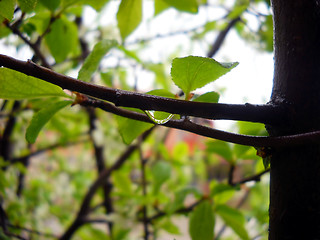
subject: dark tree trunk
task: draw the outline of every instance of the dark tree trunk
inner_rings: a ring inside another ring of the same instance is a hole
[[[290,111],[290,117],[287,123],[281,126],[270,126],[269,131],[271,135],[281,135],[299,133],[316,130],[320,130],[320,0],[273,0],[275,48],[275,67],[273,93],[271,99],[271,103],[287,106]],[[273,149],[271,161],[270,212],[270,227],[269,240],[297,239],[301,240],[320,239],[320,145],[315,144],[289,148]]]

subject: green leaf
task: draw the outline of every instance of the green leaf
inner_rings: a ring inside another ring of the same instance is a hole
[[[216,92],[212,91],[213,92],[208,92],[197,97],[192,100],[192,101],[199,102],[217,103],[218,103],[220,95]]]
[[[215,224],[213,211],[210,202],[206,200],[202,202],[196,207],[195,208],[191,214],[189,221],[189,232],[192,239],[193,240],[212,240],[214,236],[214,224]]]
[[[169,5],[175,8],[180,11],[183,11],[191,13],[198,13],[198,1],[196,0],[182,0],[184,1],[178,0],[162,0],[164,1]]]
[[[52,14],[48,11],[41,11],[29,19],[28,18],[28,23],[29,23],[35,27],[38,34],[42,35],[43,34],[44,34],[48,27],[50,23],[51,15]]]
[[[61,102],[57,102],[53,103],[45,108],[42,109],[36,113],[34,115],[27,129],[26,134],[26,140],[30,143],[35,143],[37,137],[40,131],[48,121],[52,118],[54,114],[60,110],[68,105],[72,104],[72,101],[59,101]]]
[[[168,218],[167,219],[160,223],[159,226],[162,229],[169,233],[176,235],[180,235],[181,233],[178,227]]]
[[[126,194],[130,194],[132,191],[132,183],[128,175],[130,175],[120,171],[116,171],[114,172],[113,172],[112,176],[114,183],[115,187],[119,190],[126,193]]]
[[[35,7],[38,1],[39,0],[18,0],[19,5],[22,11],[25,12],[29,12],[33,10],[34,10]]]
[[[13,17],[15,6],[16,1],[14,0],[1,0],[0,3],[0,16],[1,16],[11,21]]]
[[[0,98],[5,99],[13,99],[17,100],[37,98],[46,97],[63,97],[72,98],[64,92],[61,88],[57,86],[39,79],[35,78],[13,70],[5,68],[0,68]]]
[[[225,160],[229,162],[233,162],[233,157],[232,150],[229,144],[226,142],[218,140],[207,141],[207,150],[208,152],[217,154],[224,158]]]
[[[192,56],[181,58],[175,58],[172,63],[171,73],[172,79],[177,86],[182,89],[184,93],[188,96],[190,92],[196,89],[204,86],[209,83],[214,81],[220,77],[225,74],[238,65],[238,63],[220,63],[210,58]]]
[[[61,1],[59,0],[39,0],[40,3],[51,11],[53,12],[55,10],[59,7]]]
[[[129,50],[127,49],[123,46],[119,45],[118,48],[120,50],[128,57],[133,59],[139,63],[143,64],[142,63],[141,59],[140,59],[135,51]]]
[[[117,42],[113,40],[102,40],[95,45],[91,53],[89,54],[80,70],[78,75],[78,79],[88,82],[91,78],[94,72],[97,70],[101,60],[106,55],[109,50],[117,45]]]
[[[230,200],[234,195],[236,191],[236,188],[227,184],[221,183],[215,182],[217,181],[212,180],[210,184],[211,194],[212,198],[213,197],[215,204],[223,204]]]
[[[153,126],[153,124],[142,122],[135,120],[130,119],[119,116],[116,116],[117,126],[118,124],[118,130],[124,142],[124,143],[129,144],[144,132],[149,129]],[[142,111],[135,109],[133,110],[142,113]]]
[[[153,189],[154,194],[158,193],[163,183],[169,179],[171,174],[171,165],[164,161],[157,161],[156,164],[153,165],[151,169],[151,172],[154,180]]]
[[[155,8],[154,16],[158,15],[159,14],[170,7],[169,3],[168,5],[164,0],[157,0],[155,1],[154,2],[154,10]]]
[[[241,239],[246,240],[250,239],[247,231],[244,226],[246,221],[242,213],[238,210],[230,207],[226,205],[218,205],[216,208],[216,213],[222,218],[226,225],[233,229],[233,230]]]
[[[235,2],[235,5],[232,10],[228,15],[229,20],[230,19],[234,19],[241,15],[249,6],[250,2],[250,0],[239,0]]]
[[[61,16],[60,18],[53,22],[51,26],[51,30],[45,37],[46,42],[52,55],[55,59],[56,62],[61,62],[65,60],[69,56],[73,53],[73,56],[79,52],[79,41],[77,27],[74,22],[69,21],[65,16]]]
[[[130,35],[137,27],[140,23],[142,19],[142,0],[122,0],[117,13],[118,28],[119,28],[122,40],[124,41],[126,37]]]

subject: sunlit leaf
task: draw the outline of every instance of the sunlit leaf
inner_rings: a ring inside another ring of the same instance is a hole
[[[248,7],[250,3],[250,1],[248,0],[239,0],[241,1],[237,1],[236,0],[235,5],[228,15],[229,20],[230,19],[234,19],[240,16]]]
[[[199,102],[200,102],[217,103],[219,100],[220,95],[216,92],[215,92],[211,91],[213,92],[208,92],[197,97],[192,100],[192,101]]]
[[[95,45],[92,51],[88,56],[79,72],[78,77],[80,80],[88,82],[91,78],[93,74],[97,69],[102,59],[107,53],[109,50],[117,45],[117,42],[113,40],[102,40]]]
[[[207,200],[205,200],[202,202],[197,206],[195,208],[192,212],[190,216],[189,223],[189,232],[192,239],[193,240],[212,240],[214,236],[214,226],[215,222],[214,215],[210,202]]]
[[[233,230],[241,239],[246,240],[250,239],[247,231],[244,226],[246,221],[242,213],[238,210],[230,207],[226,205],[218,205],[216,208],[216,213],[222,218],[226,225],[233,229]]]
[[[128,36],[137,28],[140,23],[142,19],[142,0],[122,0],[120,4],[119,9],[117,15],[118,27],[120,31],[121,36],[124,41],[127,36]]]
[[[13,99],[17,100],[26,99],[46,97],[66,97],[70,98],[70,96],[63,92],[61,88],[57,86],[39,79],[35,78],[13,70],[5,68],[0,68],[0,98],[5,99]]]
[[[61,17],[53,22],[50,28],[51,30],[45,37],[46,42],[48,46],[53,57],[55,58],[56,62],[61,62],[65,60],[68,56],[76,54],[79,50],[79,43],[78,32],[77,27],[74,22],[69,21],[65,16],[61,16]]]
[[[191,13],[197,13],[198,11],[198,1],[196,0],[183,0],[185,1],[177,0],[162,0],[165,2],[169,5],[175,8],[180,11],[183,11]]]
[[[57,102],[53,103],[45,108],[42,109],[36,113],[34,115],[27,129],[26,134],[26,140],[30,143],[34,143],[39,133],[46,123],[52,118],[54,114],[63,108],[67,106],[72,104],[72,101],[59,101],[61,102]]]
[[[220,77],[225,74],[238,65],[238,63],[220,63],[210,58],[192,56],[181,58],[175,58],[172,63],[171,73],[172,79],[177,86],[182,89],[184,93],[188,96],[190,92],[196,89],[204,86],[209,83],[214,81]]]
[[[154,1],[154,10],[155,8],[154,16],[158,15],[159,14],[170,7],[170,5],[169,4],[164,1],[166,0],[158,0]]]
[[[10,21],[13,17],[15,6],[16,1],[14,0],[1,0],[0,3],[0,16],[1,16],[9,20]]]
[[[171,165],[164,161],[158,161],[152,166],[151,171],[154,181],[153,187],[153,191],[156,195],[160,189],[163,183],[169,179],[171,174]]]

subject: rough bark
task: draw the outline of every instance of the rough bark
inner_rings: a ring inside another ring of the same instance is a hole
[[[320,129],[320,4],[320,0],[273,0],[275,48],[275,63],[274,84],[271,102],[277,105],[284,105],[290,109],[291,115],[290,119],[285,126],[269,126],[269,133],[275,136],[300,133]],[[306,145],[297,147],[273,149],[271,160],[270,216],[269,240],[297,239],[320,239],[320,144]]]

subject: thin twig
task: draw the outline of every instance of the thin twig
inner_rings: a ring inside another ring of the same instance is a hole
[[[141,147],[141,143],[140,143],[138,148],[139,152],[141,169],[141,182],[143,198],[147,196],[147,188],[146,173],[146,169],[145,169],[147,161],[148,160],[144,159]],[[147,207],[145,203],[142,207],[143,222],[144,234],[144,240],[148,240],[150,232],[149,231],[149,224],[147,214]]]
[[[253,181],[257,182],[260,181],[262,176],[267,173],[270,172],[270,169],[267,169],[259,173],[254,175],[240,180],[235,182],[232,182],[232,185],[244,184],[245,183]]]
[[[29,233],[44,237],[51,238],[57,238],[58,236],[53,234],[40,232],[40,231],[35,230],[24,227],[19,226],[11,224],[7,224],[7,225],[9,228],[20,229],[20,230],[25,231]]]
[[[94,131],[96,131],[96,123],[98,120],[95,109],[90,107],[86,108],[89,118],[89,124],[90,128],[89,132],[94,151],[96,164],[97,168],[98,174],[101,174],[106,168],[105,163],[104,150],[104,146],[100,146],[96,141],[94,137]],[[104,199],[103,205],[105,209],[105,213],[110,215],[113,211],[113,204],[111,198],[111,191],[113,187],[113,186],[109,178],[107,178],[102,186],[103,189]],[[113,238],[112,235],[113,224],[112,222],[108,222],[107,224],[111,239]]]
[[[185,118],[186,119],[175,120],[171,120],[161,126],[183,130],[194,133],[199,135],[232,143],[250,146],[261,147],[263,146],[268,147],[272,147],[276,148],[281,147],[285,147],[309,144],[316,143],[320,141],[320,131],[317,131],[300,134],[284,136],[275,137],[257,136],[253,136],[237,134],[223,131],[197,124]],[[128,118],[129,118],[144,122],[153,123],[150,118],[143,114],[123,109],[106,102],[97,100],[87,99],[82,102],[81,105],[85,105],[96,107],[108,112]]]
[[[221,31],[218,35],[215,41],[209,51],[207,55],[207,57],[211,57],[211,58],[217,53],[225,39],[227,35],[235,24],[241,20],[241,18],[239,17],[236,18],[231,20],[226,27],[226,28]]]
[[[27,44],[34,52],[39,59],[40,59],[43,66],[49,69],[51,69],[51,67],[42,53],[39,48],[37,42],[35,43],[33,43],[26,38],[20,31],[18,28],[13,25],[10,25],[9,22],[6,22],[6,26],[15,34]]]
[[[185,214],[191,212],[197,205],[201,203],[204,199],[200,199],[189,206],[187,207],[180,208],[173,213],[175,214]],[[163,217],[167,215],[167,213],[162,211],[159,211],[159,212],[152,216],[148,218],[148,222],[150,222],[150,223],[155,220],[159,218]],[[140,219],[138,220],[143,221],[143,219]]]

